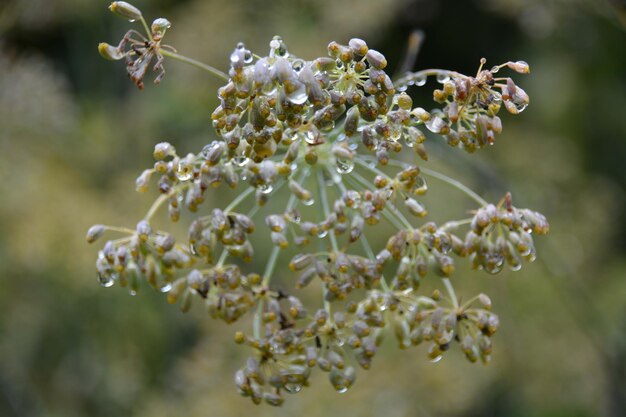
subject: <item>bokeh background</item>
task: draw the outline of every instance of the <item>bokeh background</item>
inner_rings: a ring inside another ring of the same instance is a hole
[[[168,139],[183,153],[198,150],[213,137],[209,121],[219,83],[205,74],[176,62],[166,63],[168,74],[160,87],[148,84],[141,93],[126,78],[123,65],[102,60],[95,49],[99,41],[118,42],[128,24],[107,12],[107,1],[57,0],[3,0],[0,4],[0,416],[118,416],[288,416],[378,416],[541,417],[626,416],[626,168],[626,3],[622,0],[466,0],[276,0],[136,0],[148,18],[166,16],[174,23],[167,40],[183,53],[226,70],[228,54],[239,40],[263,55],[273,34],[281,34],[292,52],[307,59],[324,54],[327,42],[358,36],[386,54],[392,68],[402,60],[407,37],[417,27],[427,34],[415,68],[440,67],[472,73],[483,55],[493,64],[522,58],[531,64],[532,75],[516,78],[531,96],[531,106],[519,117],[504,116],[504,132],[495,146],[469,157],[456,150],[434,149],[439,165],[494,201],[511,189],[517,204],[541,210],[551,220],[551,235],[538,240],[539,259],[518,273],[493,276],[466,271],[457,279],[459,292],[478,290],[490,293],[503,324],[495,339],[495,355],[490,366],[472,365],[453,353],[437,364],[427,362],[424,348],[404,352],[386,343],[370,371],[360,371],[355,387],[340,396],[318,375],[308,390],[289,399],[282,409],[254,406],[235,392],[232,375],[248,352],[231,342],[235,328],[211,321],[199,305],[186,315],[147,288],[134,298],[117,286],[105,290],[96,283],[94,265],[97,248],[84,243],[84,232],[93,223],[135,225],[155,196],[134,193],[134,178],[150,164],[153,144]],[[458,201],[442,191],[432,197],[431,213]],[[427,108],[434,83],[411,93]]]

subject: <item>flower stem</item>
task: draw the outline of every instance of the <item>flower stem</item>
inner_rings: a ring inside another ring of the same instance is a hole
[[[482,206],[488,205],[488,202],[481,197],[476,193],[463,184],[458,181],[451,178],[446,175],[436,171],[426,168],[420,168],[420,171],[428,176],[438,179],[458,189],[464,193]]]
[[[204,70],[220,78],[225,81],[229,81],[229,78],[227,74],[213,67],[196,60],[173,52],[168,50],[160,49],[160,53],[164,56],[183,62],[196,67],[200,69]]]
[[[456,296],[455,291],[449,278],[442,278],[443,283],[447,291],[453,305],[455,309],[459,308],[458,300]]]
[[[376,259],[370,244],[365,235],[366,234],[362,234],[359,239],[365,253],[371,261]],[[380,281],[382,287],[384,291],[391,291],[383,275]],[[341,191],[339,192],[345,193],[347,190],[344,184],[340,181],[334,185]]]
[[[152,36],[151,31],[146,21],[142,15],[140,19],[140,20],[145,31],[146,31],[147,37],[147,38],[151,40],[152,38]]]

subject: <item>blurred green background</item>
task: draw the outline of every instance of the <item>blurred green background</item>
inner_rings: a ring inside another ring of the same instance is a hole
[[[311,388],[287,401],[283,408],[255,407],[236,393],[231,377],[248,352],[232,343],[234,328],[210,320],[198,305],[185,316],[148,288],[133,298],[118,286],[104,290],[96,283],[94,265],[97,248],[84,243],[84,232],[94,223],[134,226],[155,196],[134,193],[134,178],[151,163],[152,146],[168,139],[183,153],[197,151],[213,137],[208,117],[216,103],[217,80],[177,62],[165,63],[168,72],[162,85],[139,92],[126,78],[123,65],[102,60],[95,49],[99,41],[118,42],[128,25],[108,12],[106,1],[60,0],[3,0],[0,4],[0,416],[146,416],[236,416],[251,413],[260,416],[502,416],[513,417],[626,416],[626,221],[624,191],[626,184],[626,3],[622,0],[490,0],[456,1],[414,0],[184,0],[143,0],[135,2],[148,18],[166,16],[174,23],[167,40],[185,54],[226,70],[228,55],[238,40],[263,55],[272,36],[280,33],[293,53],[308,59],[324,54],[328,41],[345,42],[354,35],[365,39],[393,64],[401,61],[408,34],[417,27],[427,35],[416,68],[439,67],[473,73],[483,55],[493,64],[522,58],[531,64],[532,74],[516,78],[531,96],[531,106],[519,117],[503,116],[504,132],[496,145],[469,158],[455,150],[433,149],[444,170],[457,175],[493,201],[511,189],[517,205],[541,210],[551,220],[551,235],[538,239],[539,259],[518,273],[493,276],[469,271],[456,279],[460,291],[478,289],[491,295],[502,325],[495,338],[495,358],[489,366],[467,364],[457,353],[434,365],[425,360],[425,349],[401,351],[387,344],[369,372],[359,371],[356,386],[340,396],[318,374]],[[444,193],[434,196],[430,211],[444,210],[448,200]],[[430,88],[414,92],[419,104],[430,109]]]

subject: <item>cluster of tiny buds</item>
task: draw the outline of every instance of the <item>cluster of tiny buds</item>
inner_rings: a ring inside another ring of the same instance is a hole
[[[160,194],[136,228],[97,225],[88,230],[87,242],[94,242],[107,231],[123,235],[104,244],[95,263],[100,283],[107,287],[117,283],[136,295],[142,281],[167,294],[167,300],[187,312],[195,298],[205,305],[211,317],[231,323],[252,315],[252,332],[236,331],[235,342],[253,349],[253,353],[235,376],[236,389],[255,403],[283,404],[285,393],[295,393],[309,385],[313,369],[327,373],[332,388],[345,393],[355,382],[357,368],[369,369],[384,335],[392,331],[401,350],[427,342],[429,359],[436,363],[455,343],[470,362],[489,362],[493,335],[500,324],[487,295],[480,294],[463,303],[452,287],[456,258],[469,258],[471,267],[497,274],[506,263],[514,271],[536,257],[532,234],[546,234],[549,224],[539,212],[514,207],[509,193],[496,205],[488,203],[454,179],[416,163],[427,158],[426,135],[443,138],[447,144],[470,152],[492,143],[503,127],[498,114],[502,103],[512,115],[521,112],[528,103],[528,95],[509,78],[497,78],[494,74],[506,67],[518,73],[530,72],[524,61],[509,62],[486,71],[483,60],[475,77],[444,70],[427,70],[411,73],[395,81],[386,74],[387,59],[360,39],[352,38],[346,45],[330,42],[327,56],[307,61],[290,54],[281,37],[271,39],[268,56],[259,57],[240,43],[231,54],[228,74],[183,56],[160,43],[170,22],[158,18],[149,28],[139,10],[126,2],[113,2],[111,10],[126,19],[143,23],[146,37],[131,29],[117,47],[101,43],[99,51],[108,59],[125,59],[130,77],[140,88],[150,63],[161,81],[164,58],[179,59],[226,79],[218,94],[219,104],[210,117],[217,136],[199,152],[180,155],[171,143],[161,142],[154,147],[155,164],[136,179],[136,190],[146,192],[154,178]],[[423,218],[429,215],[421,197],[427,192],[428,175],[468,195],[480,205],[469,218],[436,224]],[[171,233],[153,228],[152,218],[165,205],[172,221],[179,221],[183,209],[195,214],[185,239],[175,239]],[[406,90],[411,85],[423,86],[430,75],[443,85],[432,96],[439,107],[429,111],[415,105]],[[440,277],[446,296],[438,290],[424,296],[420,283],[428,276]],[[225,186],[236,191],[235,197],[222,206],[209,190]],[[319,305],[305,306],[298,293],[318,289],[321,295]],[[265,238],[269,245],[257,256],[254,243]],[[285,279],[275,282],[282,263]]]

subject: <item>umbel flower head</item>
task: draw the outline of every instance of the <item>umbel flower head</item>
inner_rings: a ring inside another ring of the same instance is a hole
[[[170,22],[157,18],[149,28],[139,10],[125,2],[114,2],[110,9],[123,17],[143,23],[146,37],[131,29],[116,48],[101,43],[98,50],[107,58],[125,61],[129,77],[141,89],[150,64],[159,74],[154,82],[161,82],[164,58],[179,59],[224,78],[225,84],[216,92],[220,103],[210,116],[217,137],[196,153],[180,154],[170,143],[158,143],[154,149],[155,163],[137,178],[137,191],[146,192],[154,177],[159,195],[147,214],[132,228],[95,225],[87,233],[87,242],[94,242],[107,231],[123,235],[105,243],[95,264],[99,281],[105,288],[118,283],[135,295],[144,282],[167,295],[167,300],[188,311],[194,299],[206,306],[210,316],[231,323],[252,315],[251,332],[236,331],[234,341],[251,349],[252,354],[233,378],[239,393],[256,403],[283,404],[285,393],[295,393],[308,386],[311,372],[325,372],[333,389],[345,393],[355,382],[358,368],[369,369],[384,335],[394,336],[401,350],[427,343],[427,358],[436,363],[455,345],[470,362],[491,360],[492,337],[500,324],[488,296],[481,293],[462,302],[457,298],[451,281],[457,260],[467,257],[472,268],[498,274],[506,265],[514,271],[535,258],[533,235],[546,234],[549,226],[544,216],[532,210],[516,208],[509,193],[492,205],[457,181],[426,167],[428,138],[471,152],[494,143],[503,126],[498,114],[502,106],[513,115],[522,112],[530,99],[511,79],[495,75],[505,68],[524,74],[529,72],[528,63],[516,61],[486,69],[484,58],[475,76],[437,69],[409,73],[395,81],[386,73],[387,59],[360,39],[328,44],[328,55],[308,61],[293,55],[279,36],[271,39],[267,56],[256,56],[240,42],[231,53],[228,74],[178,54],[160,43]],[[471,197],[476,203],[471,217],[437,224],[429,220],[423,200],[429,177]],[[169,231],[153,229],[152,220],[162,206],[167,206],[171,221],[178,221],[182,209],[195,214],[186,238],[175,238]],[[423,86],[431,75],[442,85],[432,93],[436,107],[429,110],[415,105],[406,91],[411,85]],[[238,191],[229,203],[216,198],[208,191],[225,187]],[[445,290],[426,293],[419,284],[425,279],[439,281]],[[317,287],[320,295],[318,303],[304,302],[303,290]],[[267,257],[257,242],[266,242],[271,248]]]

